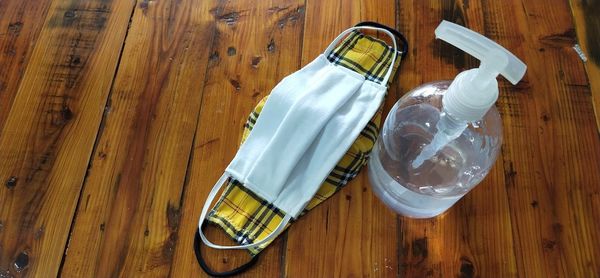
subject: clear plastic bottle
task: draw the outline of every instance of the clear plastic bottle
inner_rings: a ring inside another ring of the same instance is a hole
[[[428,83],[416,88],[400,99],[392,109],[386,119],[369,161],[369,177],[374,191],[379,198],[398,213],[417,218],[427,218],[442,214],[484,178],[493,165],[501,146],[502,134],[502,125],[500,117],[494,105],[499,93],[496,77],[500,73],[513,84],[518,83],[525,74],[526,65],[503,47],[479,34],[463,27],[443,20],[435,31],[437,37],[468,53],[481,61],[479,68],[464,71],[456,76],[454,80]]]
[[[482,180],[486,176],[493,164],[500,149],[502,137],[502,124],[498,111],[493,106],[481,120],[473,123],[466,123],[466,127],[460,135],[437,151],[433,157],[424,161],[419,167],[413,168],[412,164],[424,148],[429,145],[437,132],[437,127],[441,117],[449,117],[442,111],[442,99],[452,81],[441,81],[425,84],[414,89],[398,101],[389,113],[371,155],[369,163],[369,176],[374,192],[383,202],[400,214],[417,218],[426,218],[435,216],[445,211]]]

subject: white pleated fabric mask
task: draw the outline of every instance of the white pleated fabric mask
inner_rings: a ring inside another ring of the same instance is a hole
[[[269,242],[282,232],[291,219],[297,217],[308,203],[336,164],[345,153],[380,106],[386,93],[388,81],[393,71],[393,66],[390,66],[381,84],[365,79],[363,75],[328,61],[327,57],[340,40],[353,30],[364,29],[380,31],[390,36],[394,47],[393,56],[390,65],[394,65],[397,57],[397,46],[395,36],[390,32],[382,28],[363,26],[349,28],[340,34],[321,55],[300,70],[284,78],[272,91],[252,131],[211,191],[204,205],[198,224],[200,237],[207,246],[219,249],[247,249]],[[236,246],[223,246],[214,244],[208,241],[202,232],[202,226],[212,201],[228,178],[237,180],[250,190],[285,213],[284,219],[270,235],[255,243]]]

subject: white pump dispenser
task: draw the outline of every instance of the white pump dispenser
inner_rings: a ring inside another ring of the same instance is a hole
[[[443,113],[437,125],[438,131],[429,145],[425,146],[419,156],[415,158],[411,165],[414,169],[420,167],[424,161],[432,157],[449,142],[457,138],[465,129],[468,123],[480,120],[494,104],[498,97],[498,86],[496,78],[498,74],[501,74],[514,84],[520,81],[526,70],[526,65],[511,53],[501,46],[487,38],[462,26],[446,21],[442,21],[435,31],[436,37],[450,43],[481,61],[480,67],[465,71],[456,76],[443,97]]]
[[[500,73],[515,86],[524,75],[526,70],[526,65],[515,56],[504,48],[493,41],[471,30],[461,26],[444,20],[435,30],[436,37],[453,45],[481,61],[479,68],[464,71],[455,78],[443,99],[443,104],[446,111],[457,119],[470,122],[481,119],[498,98],[498,85],[495,77]]]
[[[375,194],[386,204],[400,214],[418,218],[427,218],[441,214],[449,208],[485,177],[493,165],[501,146],[502,136],[502,124],[500,116],[494,104],[498,97],[497,75],[501,74],[513,84],[519,82],[526,72],[526,65],[501,46],[481,35],[468,29],[443,20],[435,31],[436,37],[449,43],[468,53],[481,61],[480,67],[462,72],[451,81],[440,81],[424,84],[412,90],[399,100],[391,110],[386,119],[369,161],[369,177]]]

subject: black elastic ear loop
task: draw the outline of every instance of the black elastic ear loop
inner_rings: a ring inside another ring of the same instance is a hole
[[[384,29],[390,32],[396,36],[402,43],[401,58],[403,58],[407,55],[408,49],[408,43],[405,37],[397,30],[388,26],[376,22],[368,21],[364,21],[355,25],[355,27],[366,26],[368,26],[380,28]]]
[[[259,259],[259,253],[253,256],[250,261],[232,270],[223,272],[216,272],[209,267],[202,256],[201,249],[201,241],[199,233],[199,229],[197,229],[195,234],[194,241],[194,249],[197,261],[203,270],[209,275],[216,277],[226,277],[236,275],[244,272],[251,268]],[[201,225],[204,229],[205,224]]]

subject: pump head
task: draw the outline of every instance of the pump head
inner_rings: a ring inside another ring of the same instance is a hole
[[[458,75],[452,83],[443,99],[443,104],[448,113],[461,120],[468,121],[476,121],[482,118],[497,99],[498,95],[497,75],[501,74],[515,86],[524,75],[526,70],[526,65],[514,55],[500,45],[480,34],[461,26],[444,20],[435,30],[436,37],[449,43],[466,52],[481,61],[479,68],[468,70]]]

